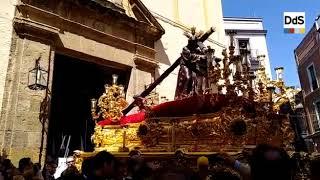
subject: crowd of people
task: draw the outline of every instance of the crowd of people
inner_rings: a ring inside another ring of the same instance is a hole
[[[84,159],[80,172],[72,162],[67,164],[67,168],[63,171],[58,179],[63,180],[155,180],[171,180],[175,179],[182,180],[269,180],[292,180],[297,169],[296,164],[284,149],[268,145],[258,145],[249,155],[246,162],[238,160],[227,154],[222,152],[208,157],[202,156],[198,158],[194,168],[180,168],[175,164],[170,168],[161,166],[161,164],[156,164],[155,161],[145,161],[143,157],[139,151],[131,151],[128,158],[124,159],[118,159],[110,153],[105,151],[101,151],[91,158]],[[42,169],[38,163],[32,163],[31,158],[22,158],[17,168],[13,165],[9,159],[2,158],[0,165],[0,180],[54,180],[58,163],[52,157],[47,159]],[[310,176],[304,178],[312,180],[320,180],[320,160],[314,160],[310,162]]]

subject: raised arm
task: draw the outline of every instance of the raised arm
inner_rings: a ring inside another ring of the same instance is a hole
[[[199,41],[203,42],[207,40],[212,33],[215,32],[216,28],[215,27],[211,27],[210,29],[199,38]]]

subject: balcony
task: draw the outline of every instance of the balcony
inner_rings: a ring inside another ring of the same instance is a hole
[[[244,49],[235,49],[235,55],[247,54],[247,56],[250,62],[251,67],[250,68],[251,71],[256,71],[260,68],[261,64],[260,62],[263,61],[263,55],[260,54],[262,53],[258,53],[262,51],[261,50],[255,49],[248,49],[250,50]]]
[[[241,49],[237,48],[239,49],[235,49],[235,55],[245,54],[247,52],[249,56],[254,58],[258,58],[264,55],[260,49],[243,49],[239,48]]]

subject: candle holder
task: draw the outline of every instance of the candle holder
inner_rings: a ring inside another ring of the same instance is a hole
[[[92,119],[95,120],[100,116],[96,114],[97,108],[97,100],[94,98],[93,98],[90,100],[91,104],[91,111]]]
[[[283,76],[284,68],[282,67],[277,67],[276,69],[275,67],[276,76],[276,80],[279,81],[283,81]]]
[[[267,86],[268,96],[270,107],[270,111],[274,110],[273,109],[273,95],[275,91],[275,87],[271,84],[268,84]]]
[[[256,78],[257,77],[253,74],[250,74],[249,77],[249,82],[248,86],[249,90],[249,99],[254,100],[255,90],[254,92],[255,86],[254,81]]]

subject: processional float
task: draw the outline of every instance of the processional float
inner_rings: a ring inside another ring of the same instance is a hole
[[[292,99],[297,91],[291,87],[286,87],[282,78],[283,74],[283,68],[276,68],[277,80],[269,80],[262,65],[255,75],[250,70],[250,62],[246,54],[236,55],[234,43],[233,33],[230,34],[231,44],[228,49],[222,51],[223,59],[214,57],[215,50],[203,44],[214,31],[214,27],[205,33],[197,32],[195,28],[191,28],[191,33],[184,33],[189,38],[188,45],[183,48],[181,55],[164,73],[139,95],[134,98],[134,102],[128,105],[125,99],[124,87],[117,84],[117,76],[113,75],[113,83],[105,86],[105,93],[97,100],[92,98],[91,103],[92,117],[96,124],[92,138],[95,148],[94,152],[87,152],[75,151],[76,163],[79,167],[84,158],[92,156],[99,151],[106,150],[118,156],[127,157],[130,150],[138,150],[146,156],[163,158],[178,151],[189,156],[205,155],[223,150],[227,152],[238,152],[246,148],[262,143],[272,143],[287,149],[293,149],[293,143],[295,138],[294,125],[289,121],[288,112]],[[145,103],[153,89],[171,73],[171,72],[180,65],[175,100],[162,103],[157,105],[149,106]],[[136,105],[140,109],[135,113],[127,115]]]

